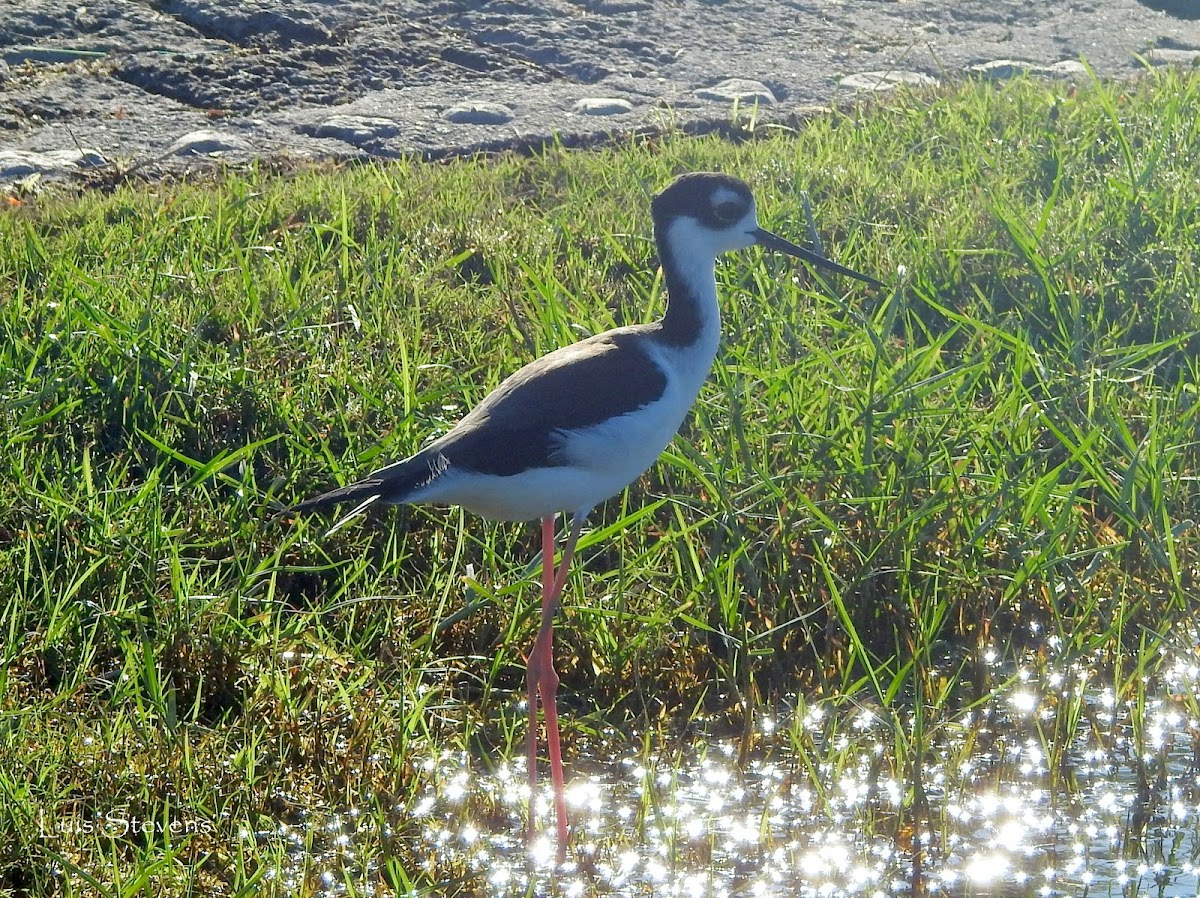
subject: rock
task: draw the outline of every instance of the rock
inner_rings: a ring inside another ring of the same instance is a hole
[[[596,116],[605,116],[633,112],[633,104],[626,100],[618,98],[611,98],[589,97],[576,101],[572,111],[577,114]]]
[[[591,12],[595,13],[606,14],[633,12],[648,10],[651,6],[650,0],[582,0],[582,4]]]
[[[778,101],[770,88],[760,81],[741,78],[729,78],[713,86],[698,89],[692,92],[696,98],[724,102],[737,102],[741,104],[758,103],[762,105],[773,105]]]
[[[903,84],[915,87],[932,87],[938,84],[937,79],[919,72],[899,70],[888,70],[884,71],[870,71],[844,76],[839,82],[840,87],[860,91],[888,91]]]
[[[1160,11],[1172,16],[1193,20],[1200,19],[1200,8],[1195,0],[1141,0],[1142,4],[1152,9]]]
[[[1022,74],[1038,75],[1048,77],[1074,77],[1087,74],[1085,66],[1077,60],[1064,60],[1047,65],[1020,60],[998,59],[984,63],[967,67],[965,71],[969,74],[976,74],[990,79],[1003,80],[1012,78]]]
[[[0,150],[0,184],[10,184],[35,175],[49,177],[75,174],[82,170],[107,165],[108,161],[103,155],[93,149],[65,149],[40,152],[13,150]]]
[[[207,129],[200,129],[186,134],[179,138],[165,151],[164,156],[219,156],[229,153],[248,153],[251,148],[248,142],[235,134]]]
[[[337,139],[356,146],[378,140],[393,137],[403,132],[401,123],[394,119],[379,117],[349,114],[335,114],[307,130],[314,136]]]
[[[162,0],[161,9],[168,14],[177,17],[206,35],[218,36],[233,43],[326,44],[332,40],[334,34],[318,19],[317,10],[299,8],[303,4],[295,4],[286,12],[280,10],[278,0],[243,0],[237,3],[213,3],[208,0]]]
[[[1200,65],[1200,49],[1153,48],[1144,54],[1144,58],[1153,65],[1158,66],[1174,65],[1183,66],[1195,66]]]
[[[503,124],[513,119],[512,110],[503,104],[485,101],[469,101],[451,106],[443,112],[443,117],[449,121],[458,124],[491,125]]]

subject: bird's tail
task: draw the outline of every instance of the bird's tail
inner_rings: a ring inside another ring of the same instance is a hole
[[[380,487],[376,484],[372,484],[368,482],[358,482],[306,499],[290,507],[289,511],[301,513],[316,512],[328,509],[345,503],[356,502],[367,504],[378,500],[381,496]]]
[[[445,469],[446,461],[439,453],[431,456],[424,451],[406,459],[394,463],[372,473],[360,481],[322,493],[293,505],[289,511],[302,513],[317,511],[356,501],[362,508],[379,500],[388,504],[400,504],[406,502],[417,490],[426,485]]]

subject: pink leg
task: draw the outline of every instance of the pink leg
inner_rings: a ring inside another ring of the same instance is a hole
[[[553,518],[542,519],[543,549],[543,596],[541,626],[527,663],[529,720],[527,743],[531,805],[529,825],[529,839],[534,838],[535,822],[532,810],[537,776],[537,709],[539,697],[545,715],[548,747],[557,822],[559,860],[564,859],[568,836],[568,828],[565,804],[564,783],[556,703],[556,693],[559,679],[553,665],[553,621],[559,607],[575,546],[583,527],[583,515],[574,520],[563,551],[563,557],[556,572],[553,563],[555,535]]]
[[[530,813],[528,827],[528,838],[532,841],[535,834],[534,799],[536,792],[537,774],[538,720],[538,700],[542,635],[540,631],[527,661],[527,689],[528,720],[527,741],[528,775],[530,791]],[[547,517],[542,520],[542,568],[543,628],[544,620],[545,598],[550,594],[555,578],[554,556],[555,538],[554,517]]]

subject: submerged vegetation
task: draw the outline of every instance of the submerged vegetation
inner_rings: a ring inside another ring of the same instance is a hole
[[[647,197],[681,170],[723,169],[752,183],[765,227],[802,240],[806,190],[828,254],[890,283],[881,294],[748,252],[719,268],[726,332],[716,367],[687,425],[655,469],[595,514],[568,588],[559,645],[567,779],[601,790],[606,758],[640,768],[630,812],[586,842],[574,874],[596,894],[669,893],[620,869],[652,843],[654,856],[687,894],[821,889],[817,868],[790,862],[821,821],[850,819],[860,845],[887,845],[886,870],[855,885],[841,854],[820,857],[839,877],[822,894],[925,889],[959,851],[950,834],[977,810],[979,768],[991,770],[994,803],[1022,776],[1054,806],[1087,806],[1084,766],[1131,782],[1115,851],[1130,868],[1185,870],[1194,860],[1147,858],[1150,831],[1165,819],[1196,821],[1196,773],[1170,767],[1200,731],[1196,666],[1200,491],[1200,74],[1156,71],[1128,84],[972,83],[937,94],[903,95],[812,120],[800,132],[762,126],[740,143],[669,135],[603,151],[271,173],[229,173],[214,183],[132,184],[76,196],[13,199],[0,232],[0,895],[523,894],[520,795],[507,759],[522,756],[524,658],[537,622],[535,528],[482,522],[455,509],[394,509],[345,522],[278,518],[273,509],[409,452],[450,425],[506,373],[567,340],[662,312]],[[673,782],[705,793],[710,736],[764,801],[737,837],[747,854],[731,861],[667,811]],[[768,809],[798,793],[807,797],[782,831]],[[506,875],[472,845],[511,846]],[[1047,894],[1042,880],[1016,875],[1011,893]],[[471,768],[488,787],[456,780]],[[847,781],[862,791],[847,812]]]

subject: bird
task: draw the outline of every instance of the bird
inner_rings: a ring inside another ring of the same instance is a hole
[[[624,489],[652,466],[678,431],[714,364],[721,333],[715,266],[719,255],[758,244],[877,287],[882,283],[759,227],[753,193],[745,181],[725,173],[695,172],[680,175],[651,199],[651,218],[667,295],[664,315],[651,323],[621,326],[555,349],[511,374],[445,434],[408,457],[381,468],[355,482],[298,502],[290,511],[302,514],[356,501],[361,508],[372,503],[457,505],[490,520],[541,522],[541,620],[527,662],[527,756],[530,803],[528,833],[531,843],[536,833],[533,803],[538,771],[538,706],[543,710],[556,817],[558,856],[563,859],[569,839],[556,700],[559,679],[553,663],[553,627],[577,542],[593,508]],[[559,564],[555,566],[556,518],[562,512],[570,521]]]

